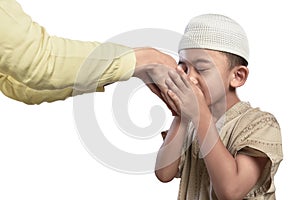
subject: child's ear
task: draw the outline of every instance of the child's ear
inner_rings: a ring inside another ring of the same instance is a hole
[[[232,78],[230,82],[230,86],[234,88],[240,87],[240,86],[244,85],[245,81],[246,82],[249,72],[248,68],[245,66],[237,66],[232,69]]]

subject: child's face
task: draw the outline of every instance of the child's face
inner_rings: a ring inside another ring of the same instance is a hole
[[[203,93],[208,106],[213,106],[217,104],[221,104],[226,107],[226,96],[229,91],[231,73],[228,65],[227,58],[225,55],[217,51],[208,50],[204,49],[186,49],[179,52],[180,59],[179,64],[188,75],[188,77],[193,78],[198,82],[198,86]]]

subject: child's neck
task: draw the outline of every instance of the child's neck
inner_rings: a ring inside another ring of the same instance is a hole
[[[211,111],[215,124],[219,119],[219,118],[223,116],[226,111],[228,110],[237,103],[241,101],[240,100],[237,96],[236,94],[232,95],[228,95],[221,100],[216,103],[212,106],[211,105],[210,110]]]

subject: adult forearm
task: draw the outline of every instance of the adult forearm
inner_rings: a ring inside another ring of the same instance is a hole
[[[131,48],[115,44],[101,44],[97,42],[88,42],[71,40],[69,39],[50,36],[43,27],[36,23],[25,13],[16,1],[12,0],[8,1],[0,1],[0,52],[1,56],[0,63],[0,73],[11,77],[17,81],[35,90],[54,90],[67,88],[71,88],[76,85],[82,88],[86,85],[95,84],[100,87],[104,85],[118,80],[122,78],[127,79],[132,76],[135,65],[135,55]],[[82,80],[81,74],[85,74],[86,80]],[[84,86],[80,85],[84,82]]]
[[[6,96],[30,104],[38,104],[45,101],[49,102],[66,99],[71,96],[88,92],[99,91],[103,91],[103,86],[120,80],[127,80],[132,76],[135,66],[135,55],[132,49],[116,44],[78,41],[51,36],[46,31],[43,27],[36,23],[24,12],[19,4],[13,0],[2,0],[0,6],[0,89]],[[76,88],[76,92],[72,91]]]

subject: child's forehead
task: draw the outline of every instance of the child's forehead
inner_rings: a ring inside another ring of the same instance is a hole
[[[222,56],[222,55],[219,51],[204,49],[196,48],[194,49],[186,49],[179,51],[179,57],[180,61],[190,62],[191,63],[200,61],[203,62],[213,62],[216,57]]]

